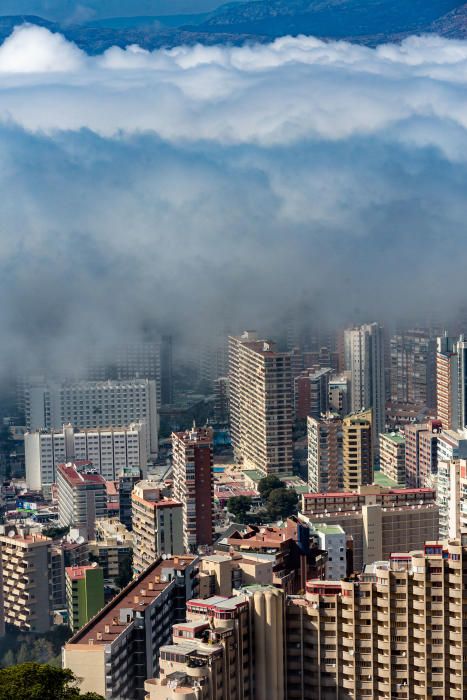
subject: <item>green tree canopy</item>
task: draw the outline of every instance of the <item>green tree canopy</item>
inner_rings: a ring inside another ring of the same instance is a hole
[[[232,496],[227,502],[227,508],[228,512],[232,514],[236,518],[241,521],[244,518],[251,508],[252,500],[249,496]]]
[[[261,497],[263,501],[267,500],[271,492],[276,489],[282,489],[284,485],[282,481],[278,477],[274,475],[269,475],[260,480],[258,484],[258,490]]]
[[[58,668],[45,664],[25,663],[0,670],[0,700],[104,700],[100,695],[93,693],[81,694],[77,686],[76,678],[70,670]]]
[[[267,508],[270,518],[273,520],[280,518],[285,518],[296,512],[296,508],[298,501],[297,493],[293,489],[283,488],[275,489],[269,494],[267,502]]]

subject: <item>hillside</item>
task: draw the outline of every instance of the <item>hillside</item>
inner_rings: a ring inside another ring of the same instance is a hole
[[[464,4],[458,0],[368,0],[261,0],[257,2],[230,4],[220,8],[198,27],[200,31],[231,32],[277,36],[287,34],[295,35],[301,33],[333,38],[366,36],[375,34],[388,35],[425,30],[430,24],[449,12]]]
[[[130,44],[137,44],[149,50],[179,45],[201,43],[207,45],[219,43],[238,45],[254,41],[264,42],[285,34],[311,34],[322,38],[343,39],[369,45],[376,45],[383,42],[400,40],[412,33],[435,33],[452,38],[467,38],[467,3],[456,0],[348,0],[254,0],[249,2],[229,3],[210,13],[191,15],[113,17],[84,23],[61,24],[33,15],[0,16],[0,41],[4,40],[16,25],[25,21],[47,27],[53,31],[59,31],[89,54],[99,53],[114,45],[124,47]]]

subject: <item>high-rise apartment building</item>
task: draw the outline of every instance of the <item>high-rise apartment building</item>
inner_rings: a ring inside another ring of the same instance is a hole
[[[148,700],[175,700],[180,696],[194,700],[284,700],[286,696],[286,678],[284,662],[284,597],[282,592],[270,586],[256,586],[244,588],[239,594],[229,598],[217,596],[189,601],[187,605],[187,623],[174,626],[173,645],[161,648],[161,673],[159,678],[149,680],[145,686],[148,693]]]
[[[89,364],[87,372],[87,377],[90,381],[103,382],[110,380],[124,381],[136,379],[147,379],[156,381],[157,405],[161,405],[162,344],[160,340],[149,341],[143,340],[138,342],[133,342],[117,345],[110,349],[103,355],[93,358]]]
[[[458,338],[451,338],[446,335],[437,339],[436,378],[437,418],[442,421],[444,429],[462,429],[467,426],[467,343],[462,335]]]
[[[187,603],[187,621],[173,626],[173,642],[161,648],[160,677],[146,681],[147,700],[241,700],[359,700],[363,698],[383,700],[463,700],[467,692],[467,672],[464,661],[467,650],[463,610],[467,602],[467,545],[459,540],[426,542],[418,551],[391,554],[386,560],[372,563],[357,577],[336,581],[308,580],[303,594],[291,596],[269,586],[245,587],[231,597],[218,596],[192,600]]]
[[[308,416],[307,423],[308,449],[308,484],[311,491],[315,492],[338,491],[343,488],[343,432],[342,419],[334,414],[329,414],[318,419]]]
[[[68,567],[65,569],[66,587],[66,595],[70,630],[75,633],[82,627],[104,607],[104,585],[103,570],[96,564],[80,567]]]
[[[71,669],[79,680],[81,691],[98,693],[108,700],[144,700],[146,696],[144,686],[146,679],[156,676],[159,669],[159,649],[170,641],[172,625],[185,619],[186,601],[197,595],[198,583],[196,572],[197,559],[192,557],[175,557],[167,560],[158,559],[115,597],[88,623],[66,643],[62,655],[64,667]]]
[[[433,420],[423,424],[413,424],[405,426],[404,430],[405,438],[405,461],[406,483],[410,488],[422,488],[430,484],[432,476],[437,473],[438,455],[438,443],[442,430],[442,426],[440,420]]]
[[[126,467],[118,473],[118,487],[119,509],[119,518],[122,524],[130,531],[132,530],[132,492],[134,487],[143,477],[142,471],[137,467]]]
[[[160,676],[156,679],[152,679],[145,684],[148,700],[176,700],[180,697],[201,700],[248,700],[253,697],[251,684],[252,646],[250,639],[249,604],[243,595],[226,598],[218,596],[205,599],[194,599],[187,603],[187,621],[173,626],[171,643],[160,648]],[[260,622],[265,625],[265,620]]]
[[[329,383],[329,405],[330,411],[335,412],[342,416],[347,415],[350,411],[350,398],[351,394],[350,379],[347,372],[337,376],[331,377]]]
[[[318,369],[324,369],[329,368],[335,372],[339,372],[339,353],[331,350],[329,347],[323,346],[316,351],[305,351],[303,354],[303,360],[306,367]]]
[[[214,380],[214,418],[217,423],[226,424],[229,420],[229,380],[227,376],[223,377],[220,377]]]
[[[229,349],[228,334],[215,337],[208,337],[206,341],[200,349],[199,360],[199,376],[201,381],[208,387],[212,387],[215,380],[221,377],[227,376],[229,367]]]
[[[372,442],[374,433],[372,424],[373,420],[372,409],[347,416],[342,420],[343,432],[343,486],[345,490],[350,491],[357,489],[360,485],[368,485],[373,483],[373,455]]]
[[[392,432],[379,435],[380,447],[380,468],[381,472],[398,485],[404,487],[406,483],[405,444],[405,435],[401,433]]]
[[[391,367],[391,401],[398,404],[410,404],[434,408],[436,400],[435,384],[436,366],[436,342],[426,330],[409,330],[392,337],[390,341]]]
[[[318,370],[305,370],[298,375],[294,380],[294,402],[295,418],[298,420],[306,420],[309,415],[317,419],[329,411],[329,383],[332,369],[320,369]]]
[[[372,323],[353,328],[345,331],[345,353],[346,369],[350,372],[351,386],[351,409],[354,413],[371,408],[373,412],[373,449],[376,456],[379,448],[378,439],[379,434],[385,432],[385,382],[384,359],[384,340],[382,327],[376,323]]]
[[[146,426],[147,453],[157,457],[158,445],[158,420],[155,381],[146,379],[132,379],[134,380],[95,382],[84,381],[71,383],[65,382],[32,383],[26,388],[25,398],[26,426],[29,431],[59,429],[65,424],[69,423],[81,429],[119,427],[141,422]]]
[[[466,600],[467,548],[458,541],[445,542],[428,542],[420,551],[392,555],[389,560],[369,565],[358,579],[338,582],[308,581],[306,596],[287,599],[286,611],[286,652],[287,686],[286,697],[290,700],[307,700],[311,698],[360,700],[365,697],[381,700],[424,700],[434,698],[441,700],[465,698],[467,690],[467,674],[463,660],[466,648],[462,610]]]
[[[314,493],[303,494],[300,518],[311,525],[322,523],[329,525],[341,525],[352,542],[353,570],[360,571],[364,565],[388,557],[393,551],[407,551],[420,548],[425,540],[438,539],[439,523],[439,510],[436,500],[436,492],[432,489],[389,489],[373,485],[359,488],[356,492]]]
[[[194,428],[190,430],[172,434],[174,498],[183,504],[183,519],[184,545],[185,551],[194,551],[200,546],[211,545],[213,540],[213,509],[214,491],[213,468],[213,434],[210,428]]]
[[[258,340],[254,332],[246,332],[240,337],[230,337],[229,342],[229,352],[230,408],[232,441],[236,458],[249,468],[257,469],[264,474],[286,474],[292,472],[293,457],[292,426],[293,409],[292,400],[291,363],[290,353],[277,352],[272,343],[262,340]]]
[[[141,573],[154,561],[163,555],[178,555],[184,553],[183,519],[183,507],[182,503],[173,499],[164,497],[159,484],[151,481],[142,481],[135,485],[132,495],[132,518],[134,542],[133,563],[133,568],[136,575]]]
[[[133,536],[117,518],[104,518],[96,521],[95,528],[95,539],[89,542],[89,552],[93,557],[93,561],[97,562],[103,571],[104,581],[114,584],[120,575],[127,573],[132,558],[133,548]]]
[[[53,541],[49,538],[38,534],[31,534],[26,530],[11,530],[7,525],[0,536],[1,567],[3,578],[3,609],[0,616],[9,624],[24,632],[44,633],[49,631],[53,625],[52,612],[53,603],[51,550]]]
[[[148,459],[146,425],[143,421],[124,427],[94,428],[83,430],[74,429],[71,424],[66,425],[60,430],[39,430],[25,434],[25,457],[27,486],[32,490],[41,490],[49,488],[56,480],[56,469],[59,464],[75,460],[92,462],[94,468],[107,480],[115,480],[121,470],[127,467],[137,467],[146,473]]]
[[[57,473],[59,522],[60,526],[72,526],[80,530],[87,539],[93,539],[95,534],[95,523],[97,519],[107,517],[107,502],[106,483],[103,477],[95,472],[90,462],[75,462],[58,465]]]

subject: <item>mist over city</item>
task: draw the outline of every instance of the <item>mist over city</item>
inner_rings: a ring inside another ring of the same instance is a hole
[[[37,367],[77,364],[87,347],[109,347],[151,323],[186,340],[225,328],[267,327],[303,305],[321,322],[334,327],[344,321],[422,319],[445,308],[450,315],[462,301],[466,260],[462,242],[466,216],[464,190],[467,157],[465,77],[467,49],[464,43],[429,37],[407,39],[400,45],[384,45],[374,49],[304,37],[279,39],[266,46],[183,48],[150,52],[131,47],[89,57],[59,35],[31,25],[17,28],[0,48],[1,181],[3,196],[1,273],[2,297],[2,355]]]
[[[425,700],[464,700],[467,696],[467,196],[467,3],[455,0],[69,0],[0,0],[0,700]]]

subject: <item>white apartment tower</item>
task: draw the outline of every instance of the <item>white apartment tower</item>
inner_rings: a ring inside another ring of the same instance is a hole
[[[107,480],[116,480],[121,470],[127,467],[139,467],[145,476],[148,457],[146,423],[138,422],[125,427],[105,428],[92,428],[84,430],[75,430],[71,424],[64,425],[62,430],[39,430],[25,434],[25,447],[26,479],[28,487],[32,490],[45,490],[56,481],[56,471],[58,464],[76,460],[91,461],[95,469]]]
[[[246,466],[259,470],[264,474],[286,474],[292,472],[293,455],[292,430],[293,411],[291,361],[290,353],[276,351],[273,343],[263,340],[258,340],[254,332],[246,332],[240,337],[229,337],[229,369],[231,428],[233,445],[236,458]]]
[[[373,442],[375,453],[378,448],[378,435],[385,432],[385,384],[384,361],[384,341],[382,328],[377,322],[346,330],[344,338],[345,344],[345,357],[346,369],[350,372],[351,382],[351,413],[357,413],[365,409],[372,408]]]
[[[26,427],[30,431],[45,429],[61,429],[63,424],[70,423],[81,429],[125,426],[135,422],[144,422],[146,426],[147,451],[152,456],[157,456],[158,446],[158,424],[156,386],[155,381],[146,379],[135,379],[126,381],[118,381],[92,382],[88,381],[70,382],[47,382],[29,385],[25,392]]]

